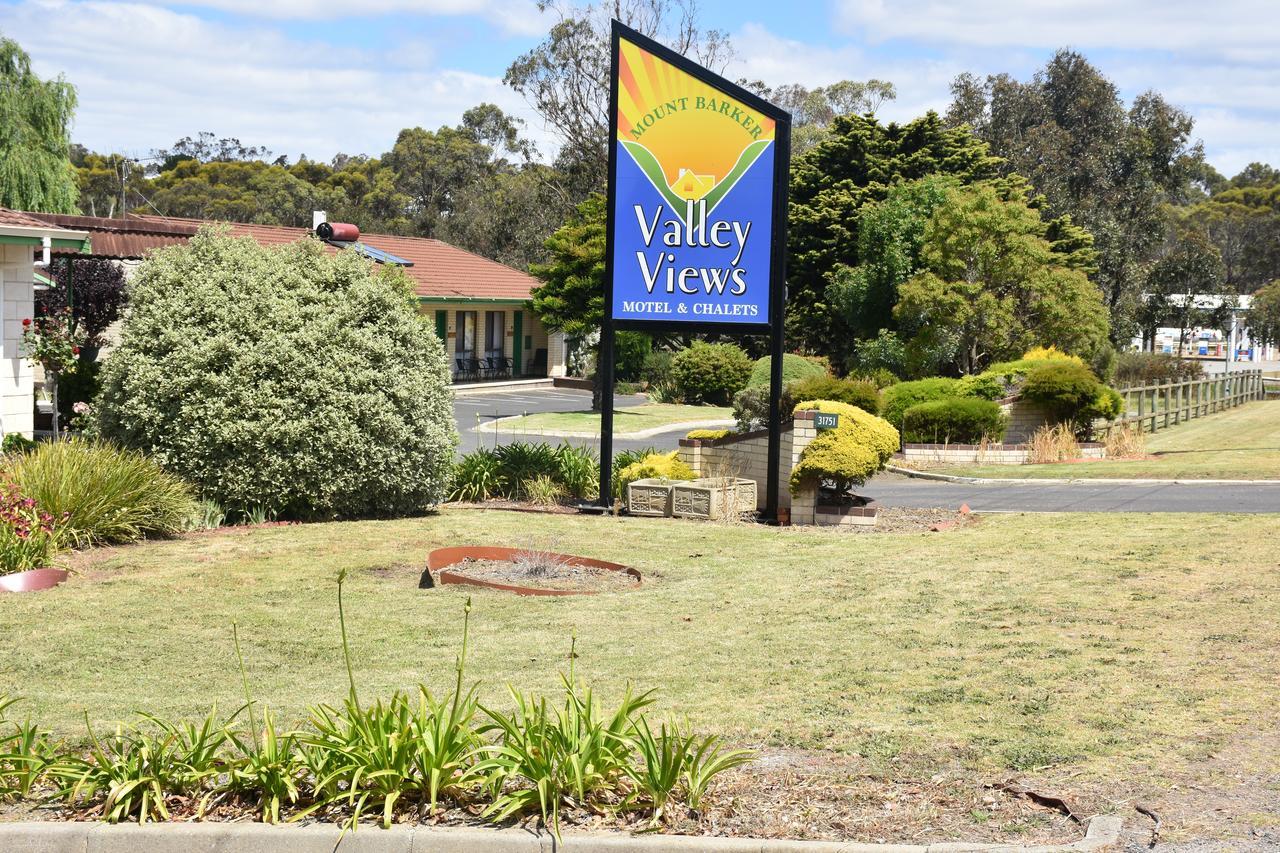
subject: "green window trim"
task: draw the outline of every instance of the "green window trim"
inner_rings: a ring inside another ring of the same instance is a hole
[[[522,349],[523,339],[523,311],[517,310],[513,312],[513,377],[518,377],[522,375],[522,359],[523,353]]]
[[[444,347],[447,339],[447,311],[438,309],[435,313],[435,323],[437,336]]]

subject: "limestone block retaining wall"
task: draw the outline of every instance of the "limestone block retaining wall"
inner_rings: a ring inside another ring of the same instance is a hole
[[[1028,445],[1003,443],[980,445],[958,444],[905,444],[901,455],[905,461],[922,464],[964,464],[1017,465],[1026,463],[1029,451]],[[1105,447],[1097,443],[1082,443],[1080,457],[1086,459],[1105,459]]]
[[[757,484],[757,508],[763,509],[767,501],[768,441],[767,429],[715,439],[681,439],[679,443],[679,456],[700,477],[732,476],[755,480]],[[792,508],[793,500],[788,487],[791,472],[804,450],[817,434],[813,424],[813,412],[799,412],[792,423],[782,427],[779,478],[781,485],[779,507]],[[797,519],[793,508],[792,517],[794,523],[809,523]]]
[[[1015,445],[1028,441],[1040,427],[1053,424],[1054,420],[1041,404],[1019,398],[1009,398],[999,401],[1002,411],[1008,416],[1008,425],[1003,439],[1006,445]]]

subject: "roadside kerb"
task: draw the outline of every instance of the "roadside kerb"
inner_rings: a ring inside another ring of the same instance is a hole
[[[398,826],[386,830],[370,827],[344,834],[334,825],[284,826],[255,823],[166,823],[141,826],[78,822],[0,822],[0,851],[23,851],[27,853],[279,853],[457,853],[739,853],[1044,853],[1074,851],[1097,853],[1118,848],[1122,821],[1114,815],[1091,818],[1084,839],[1070,844],[1040,846],[951,842],[926,845],[874,844],[697,836],[600,834],[566,834],[560,843],[548,834],[535,835],[524,830]]]
[[[1194,478],[1176,479],[1102,478],[987,478],[969,477],[916,470],[887,464],[885,471],[911,478],[969,485],[1151,485],[1264,485],[1280,486],[1280,479],[1245,480],[1241,479],[1198,479]]]

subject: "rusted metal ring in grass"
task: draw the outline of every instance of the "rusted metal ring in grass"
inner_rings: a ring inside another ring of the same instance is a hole
[[[535,587],[495,582],[471,577],[461,571],[451,571],[447,568],[467,560],[488,561],[512,561],[514,557],[527,549],[491,546],[457,546],[433,550],[428,556],[428,571],[436,573],[439,584],[471,585],[529,596],[596,595],[600,590],[557,589],[549,587]],[[548,554],[570,565],[621,573],[631,577],[634,587],[642,581],[642,575],[637,569],[620,564],[581,556],[560,554]]]
[[[0,576],[0,592],[24,592],[44,590],[60,585],[68,579],[70,573],[66,570],[54,568],[40,568]]]

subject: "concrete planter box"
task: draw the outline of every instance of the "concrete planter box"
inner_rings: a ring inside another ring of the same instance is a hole
[[[627,510],[630,515],[656,517],[668,517],[672,516],[673,499],[672,492],[673,482],[660,479],[642,479],[630,483],[627,488]]]
[[[816,505],[814,513],[814,521],[815,525],[834,526],[872,526],[876,524],[880,508],[878,502],[872,501],[863,506],[832,506]]]
[[[696,518],[709,520],[722,518],[736,511],[738,504],[738,495],[737,486],[733,478],[709,478],[675,483],[672,488],[672,514],[677,517]]]

